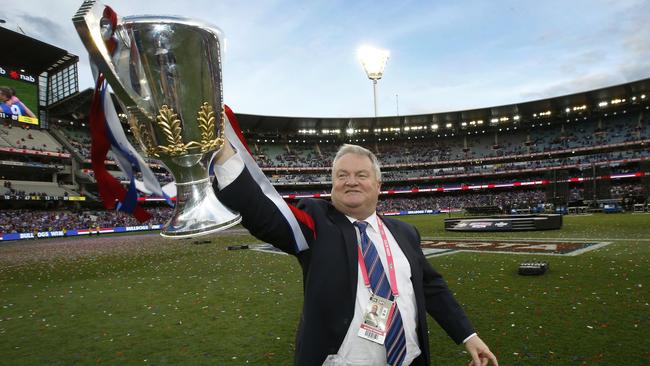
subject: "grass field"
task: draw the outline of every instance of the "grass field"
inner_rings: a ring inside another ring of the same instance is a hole
[[[153,234],[7,243],[0,243],[0,365],[83,365],[98,364],[121,365],[288,365],[292,364],[293,340],[302,302],[302,281],[299,267],[293,257],[244,250],[227,252],[226,245],[255,242],[247,233],[235,230],[212,238],[209,244],[193,244],[192,240],[168,242]],[[490,234],[449,233],[442,230],[443,216],[414,216],[403,219],[416,225],[424,237],[529,238],[583,238],[613,241],[611,245],[573,257],[484,253],[461,253],[430,258],[431,263],[442,272],[482,336],[499,358],[501,365],[643,365],[650,362],[650,215],[617,214],[566,217],[561,231]],[[468,359],[463,347],[457,346],[430,320],[430,337],[433,365],[467,365]],[[542,277],[523,277],[515,274],[519,261],[539,258],[550,262],[550,271]]]

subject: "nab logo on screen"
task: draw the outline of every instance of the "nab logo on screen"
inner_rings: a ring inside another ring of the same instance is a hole
[[[8,75],[9,77],[15,80],[20,80],[32,83],[36,83],[36,79],[33,76],[21,73],[15,70],[9,70]],[[4,68],[0,67],[0,75],[5,75],[7,74]]]
[[[19,75],[21,80],[26,81],[33,83],[35,82],[34,76],[21,74]]]

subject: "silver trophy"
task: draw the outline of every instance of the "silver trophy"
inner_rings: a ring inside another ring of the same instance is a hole
[[[209,177],[209,165],[214,154],[223,144],[225,114],[222,101],[221,30],[197,21],[179,17],[137,16],[120,18],[107,16],[104,5],[93,0],[84,2],[72,20],[92,60],[103,74],[126,111],[132,131],[146,154],[163,162],[175,178],[177,193],[174,213],[161,232],[163,237],[182,238],[208,234],[231,227],[241,221],[240,215],[231,211],[216,199]]]

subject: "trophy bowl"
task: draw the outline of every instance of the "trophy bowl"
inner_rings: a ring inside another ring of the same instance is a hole
[[[160,235],[171,238],[183,238],[203,235],[226,229],[240,222],[242,217],[219,202],[212,188],[209,170],[212,158],[224,143],[224,129],[225,115],[222,96],[222,77],[221,56],[222,34],[218,28],[188,18],[165,16],[133,16],[109,19],[106,15],[104,6],[92,0],[84,2],[73,20],[79,34],[93,61],[111,86],[127,114],[132,132],[148,157],[160,160],[173,175],[177,191],[175,208],[172,217],[163,227]]]

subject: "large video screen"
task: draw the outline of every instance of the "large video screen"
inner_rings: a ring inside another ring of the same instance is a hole
[[[11,68],[0,65],[0,119],[6,119],[35,125],[39,125],[38,114],[38,77],[33,75],[28,74],[19,69]]]

